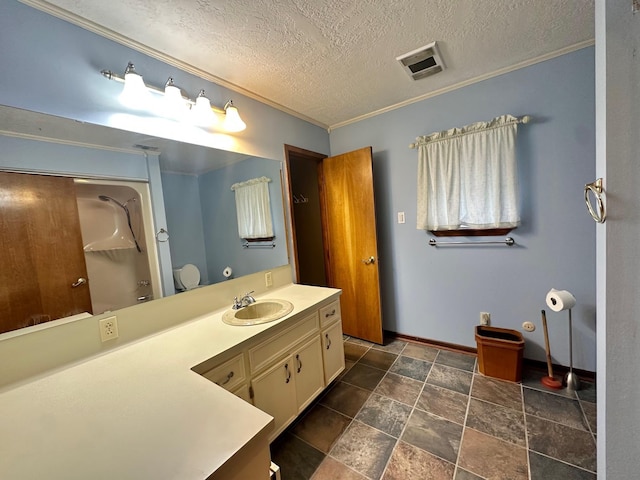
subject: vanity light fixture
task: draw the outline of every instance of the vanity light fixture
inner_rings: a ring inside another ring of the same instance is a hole
[[[169,77],[163,89],[145,83],[141,75],[136,72],[133,63],[129,62],[122,77],[109,70],[102,70],[101,74],[108,79],[124,83],[123,91],[120,96],[121,102],[131,108],[142,109],[152,109],[152,102],[151,93],[162,95],[163,105],[160,109],[162,115],[180,119],[184,119],[189,113],[194,124],[206,127],[211,127],[217,123],[216,113],[225,116],[222,127],[227,132],[239,132],[247,128],[240,116],[237,108],[230,99],[222,109],[211,105],[210,100],[205,96],[205,92],[201,89],[195,101],[183,96],[181,89],[174,84],[173,78]]]

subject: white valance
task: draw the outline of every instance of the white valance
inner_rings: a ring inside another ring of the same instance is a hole
[[[231,190],[235,192],[236,207],[239,237],[243,239],[255,239],[274,238],[268,184],[272,180],[263,176],[238,183],[232,185]]]
[[[410,147],[418,149],[417,228],[432,231],[444,230],[506,228],[516,227],[520,222],[518,203],[517,165],[515,153],[515,146],[518,123],[526,123],[530,117],[517,118],[510,115],[505,115],[486,122],[480,122],[460,128],[456,128],[419,137]]]

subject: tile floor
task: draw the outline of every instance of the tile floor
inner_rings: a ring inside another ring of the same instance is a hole
[[[596,480],[596,393],[594,384],[585,383],[579,392],[546,390],[538,381],[546,372],[526,372],[521,384],[497,380],[477,373],[476,356],[395,340],[383,346],[346,338],[345,345],[346,368],[341,377],[272,444],[272,460],[281,467],[282,480],[445,479],[466,480],[489,479],[520,480]]]

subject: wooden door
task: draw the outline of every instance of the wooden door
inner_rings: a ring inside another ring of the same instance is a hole
[[[330,286],[342,289],[341,303],[343,330],[345,334],[380,344],[383,344],[383,337],[379,280],[371,147],[367,147],[359,150],[332,157],[325,158],[322,163],[321,178],[321,191],[324,221],[323,228]]]
[[[0,333],[83,312],[92,312],[88,283],[75,287],[71,286],[80,278],[87,279],[87,274],[73,179],[60,177],[0,172],[0,286]]]

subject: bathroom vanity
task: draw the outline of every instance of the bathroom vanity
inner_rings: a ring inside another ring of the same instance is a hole
[[[339,299],[329,298],[268,330],[257,338],[197,366],[192,369],[222,387],[274,417],[274,428],[269,438],[273,440],[280,433],[310,404],[312,400],[344,370],[344,353]]]
[[[221,318],[230,305],[84,360],[48,373],[0,389],[0,437],[0,477],[15,479],[50,478],[86,479],[145,478],[182,480],[269,478],[269,443],[345,368],[339,302],[340,290],[290,284],[261,295],[256,299],[272,298],[288,300],[294,305],[293,311],[281,319],[253,326],[226,325]]]

